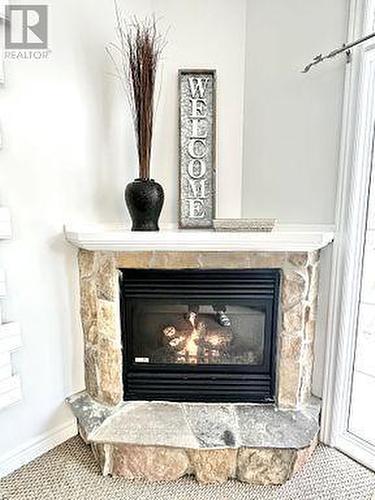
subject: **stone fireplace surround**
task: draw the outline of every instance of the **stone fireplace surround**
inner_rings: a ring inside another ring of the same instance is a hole
[[[288,236],[275,234],[262,236],[249,234],[226,237],[213,233],[207,236],[205,244],[191,244],[188,251],[181,250],[187,243],[178,244],[181,232],[167,233],[163,242],[162,233],[158,233],[159,244],[149,235],[106,233],[93,242],[92,232],[66,232],[67,239],[81,248],[78,254],[81,301],[81,317],[84,340],[85,391],[68,399],[78,420],[81,435],[92,447],[104,474],[119,475],[129,478],[145,478],[151,480],[174,480],[186,474],[193,474],[202,483],[221,482],[233,477],[255,484],[281,484],[302,466],[314,449],[317,441],[319,408],[311,393],[313,350],[318,298],[319,250],[332,240],[332,234],[297,234]],[[143,402],[123,402],[122,355],[119,298],[119,268],[166,269],[244,269],[279,268],[282,272],[277,351],[276,405],[244,404],[222,404]],[[138,251],[133,247],[138,236]]]

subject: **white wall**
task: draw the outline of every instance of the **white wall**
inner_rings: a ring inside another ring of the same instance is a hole
[[[302,74],[301,70],[316,54],[328,52],[346,41],[348,0],[316,0],[312,1],[290,0],[247,0],[247,23],[244,116],[244,148],[242,212],[243,217],[276,217],[281,223],[308,224],[334,224],[335,211],[345,60],[344,55],[314,68],[308,74]],[[326,322],[330,268],[330,251],[323,251],[322,255],[319,306],[316,336],[313,390],[316,395],[321,396],[322,389],[326,331]]]
[[[342,98],[345,57],[340,57],[311,70],[309,74],[301,74],[301,70],[316,54],[328,52],[346,41],[347,15],[348,8],[347,0],[282,0],[248,0],[247,23],[244,150],[243,187],[243,215],[249,217],[277,217],[281,223],[296,223],[329,224],[334,222]]]
[[[128,219],[123,202],[123,188],[136,174],[136,158],[130,120],[118,85],[109,74],[112,69],[104,50],[105,44],[114,39],[114,16],[112,0],[97,2],[86,0],[55,0],[50,3],[50,57],[44,61],[12,61],[7,64],[7,84],[0,92],[0,117],[4,134],[4,148],[0,153],[0,204],[9,206],[13,215],[14,240],[0,248],[0,259],[7,272],[9,298],[5,312],[8,319],[15,319],[22,324],[24,347],[14,359],[23,381],[24,402],[0,412],[0,464],[6,455],[31,443],[39,436],[72,421],[69,411],[63,404],[64,397],[83,388],[81,334],[79,326],[76,251],[65,243],[62,233],[63,224],[68,221],[118,222]],[[166,26],[170,25],[169,42],[165,55],[162,88],[156,124],[152,174],[165,186],[166,198],[163,221],[177,221],[178,166],[177,144],[177,69],[184,67],[216,68],[218,75],[218,155],[220,215],[239,215],[241,206],[242,126],[246,0],[153,0],[127,0],[120,3],[130,12],[142,14],[154,11],[161,15]]]

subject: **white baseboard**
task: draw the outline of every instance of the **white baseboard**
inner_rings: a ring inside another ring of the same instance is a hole
[[[69,419],[69,421],[54,429],[40,435],[32,439],[8,453],[0,457],[0,478],[5,476],[42,455],[62,443],[74,436],[78,433],[76,419]]]

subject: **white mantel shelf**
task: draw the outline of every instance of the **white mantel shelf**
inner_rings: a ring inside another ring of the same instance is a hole
[[[205,230],[181,230],[172,226],[162,227],[160,232],[131,232],[128,227],[118,225],[99,224],[81,226],[65,225],[65,236],[67,241],[77,247],[93,251],[121,251],[126,252],[149,251],[219,251],[294,252],[313,251],[323,248],[333,241],[334,233],[331,226],[308,226],[280,225],[273,231],[269,233],[256,232],[217,232]]]

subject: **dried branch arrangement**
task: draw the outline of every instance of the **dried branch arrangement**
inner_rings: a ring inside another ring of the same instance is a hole
[[[159,31],[155,16],[147,17],[140,19],[134,17],[127,21],[121,13],[115,3],[117,27],[116,27],[118,42],[109,44],[107,50],[113,62],[118,76],[128,99],[131,111],[137,146],[139,165],[139,178],[148,180],[150,176],[150,164],[154,114],[154,97],[157,72],[163,50],[166,44],[166,34]]]

